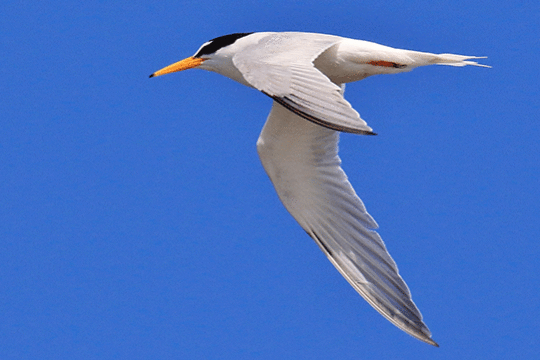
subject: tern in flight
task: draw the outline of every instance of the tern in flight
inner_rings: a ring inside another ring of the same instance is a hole
[[[392,74],[410,71],[416,67],[434,64],[457,66],[473,65],[487,67],[472,60],[480,57],[449,54],[436,54],[391,48],[371,42],[323,34],[295,32],[260,32],[256,33],[237,33],[218,37],[203,44],[194,55],[155,72],[150,77],[195,68],[216,72],[249,87],[254,88],[274,99],[272,108],[257,142],[257,149],[260,159],[284,206],[320,248],[340,273],[365,300],[392,323],[410,335],[431,345],[438,346],[424,322],[397,267],[376,230],[379,226],[368,213],[343,171],[338,153],[339,132],[376,135],[368,125],[344,98],[345,83],[354,82],[375,74]]]

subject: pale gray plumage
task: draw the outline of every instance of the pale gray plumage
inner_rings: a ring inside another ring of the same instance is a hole
[[[344,98],[341,92],[341,88],[313,66],[313,61],[323,52],[343,39],[336,36],[316,34],[297,34],[293,37],[285,33],[262,37],[257,43],[244,48],[233,56],[233,63],[241,73],[248,84],[266,94],[294,111],[298,111],[321,125],[340,131],[359,133],[371,133],[372,129],[367,124]],[[275,46],[279,46],[279,52],[268,51]]]

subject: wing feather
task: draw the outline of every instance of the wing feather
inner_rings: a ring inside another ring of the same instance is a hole
[[[332,263],[360,295],[364,297],[373,307],[394,324],[409,334],[429,344],[437,345],[431,338],[431,334],[422,320],[422,316],[412,300],[409,289],[399,274],[397,267],[375,229],[378,227],[355,192],[342,169],[337,146],[340,133],[311,123],[289,111],[275,101],[258,141],[258,152],[264,167],[285,207],[304,229],[316,242]]]
[[[320,125],[337,131],[366,134],[374,134],[368,125],[344,98],[340,87],[332,82],[314,66],[313,62],[319,55],[332,46],[339,43],[343,39],[337,36],[303,33],[270,33],[255,44],[247,47],[234,55],[233,62],[247,82],[252,86],[269,96],[296,114]],[[279,47],[279,51],[269,51],[276,48]]]

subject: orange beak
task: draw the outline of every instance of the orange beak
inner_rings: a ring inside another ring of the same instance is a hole
[[[174,72],[176,72],[194,68],[200,65],[204,60],[200,58],[189,57],[185,59],[168,66],[154,73],[149,76],[150,78]]]

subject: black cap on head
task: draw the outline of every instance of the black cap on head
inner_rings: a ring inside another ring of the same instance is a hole
[[[222,48],[232,44],[240,38],[253,34],[253,31],[248,33],[237,33],[221,36],[213,39],[209,41],[199,49],[197,53],[192,57],[198,58],[204,55],[212,54]]]

